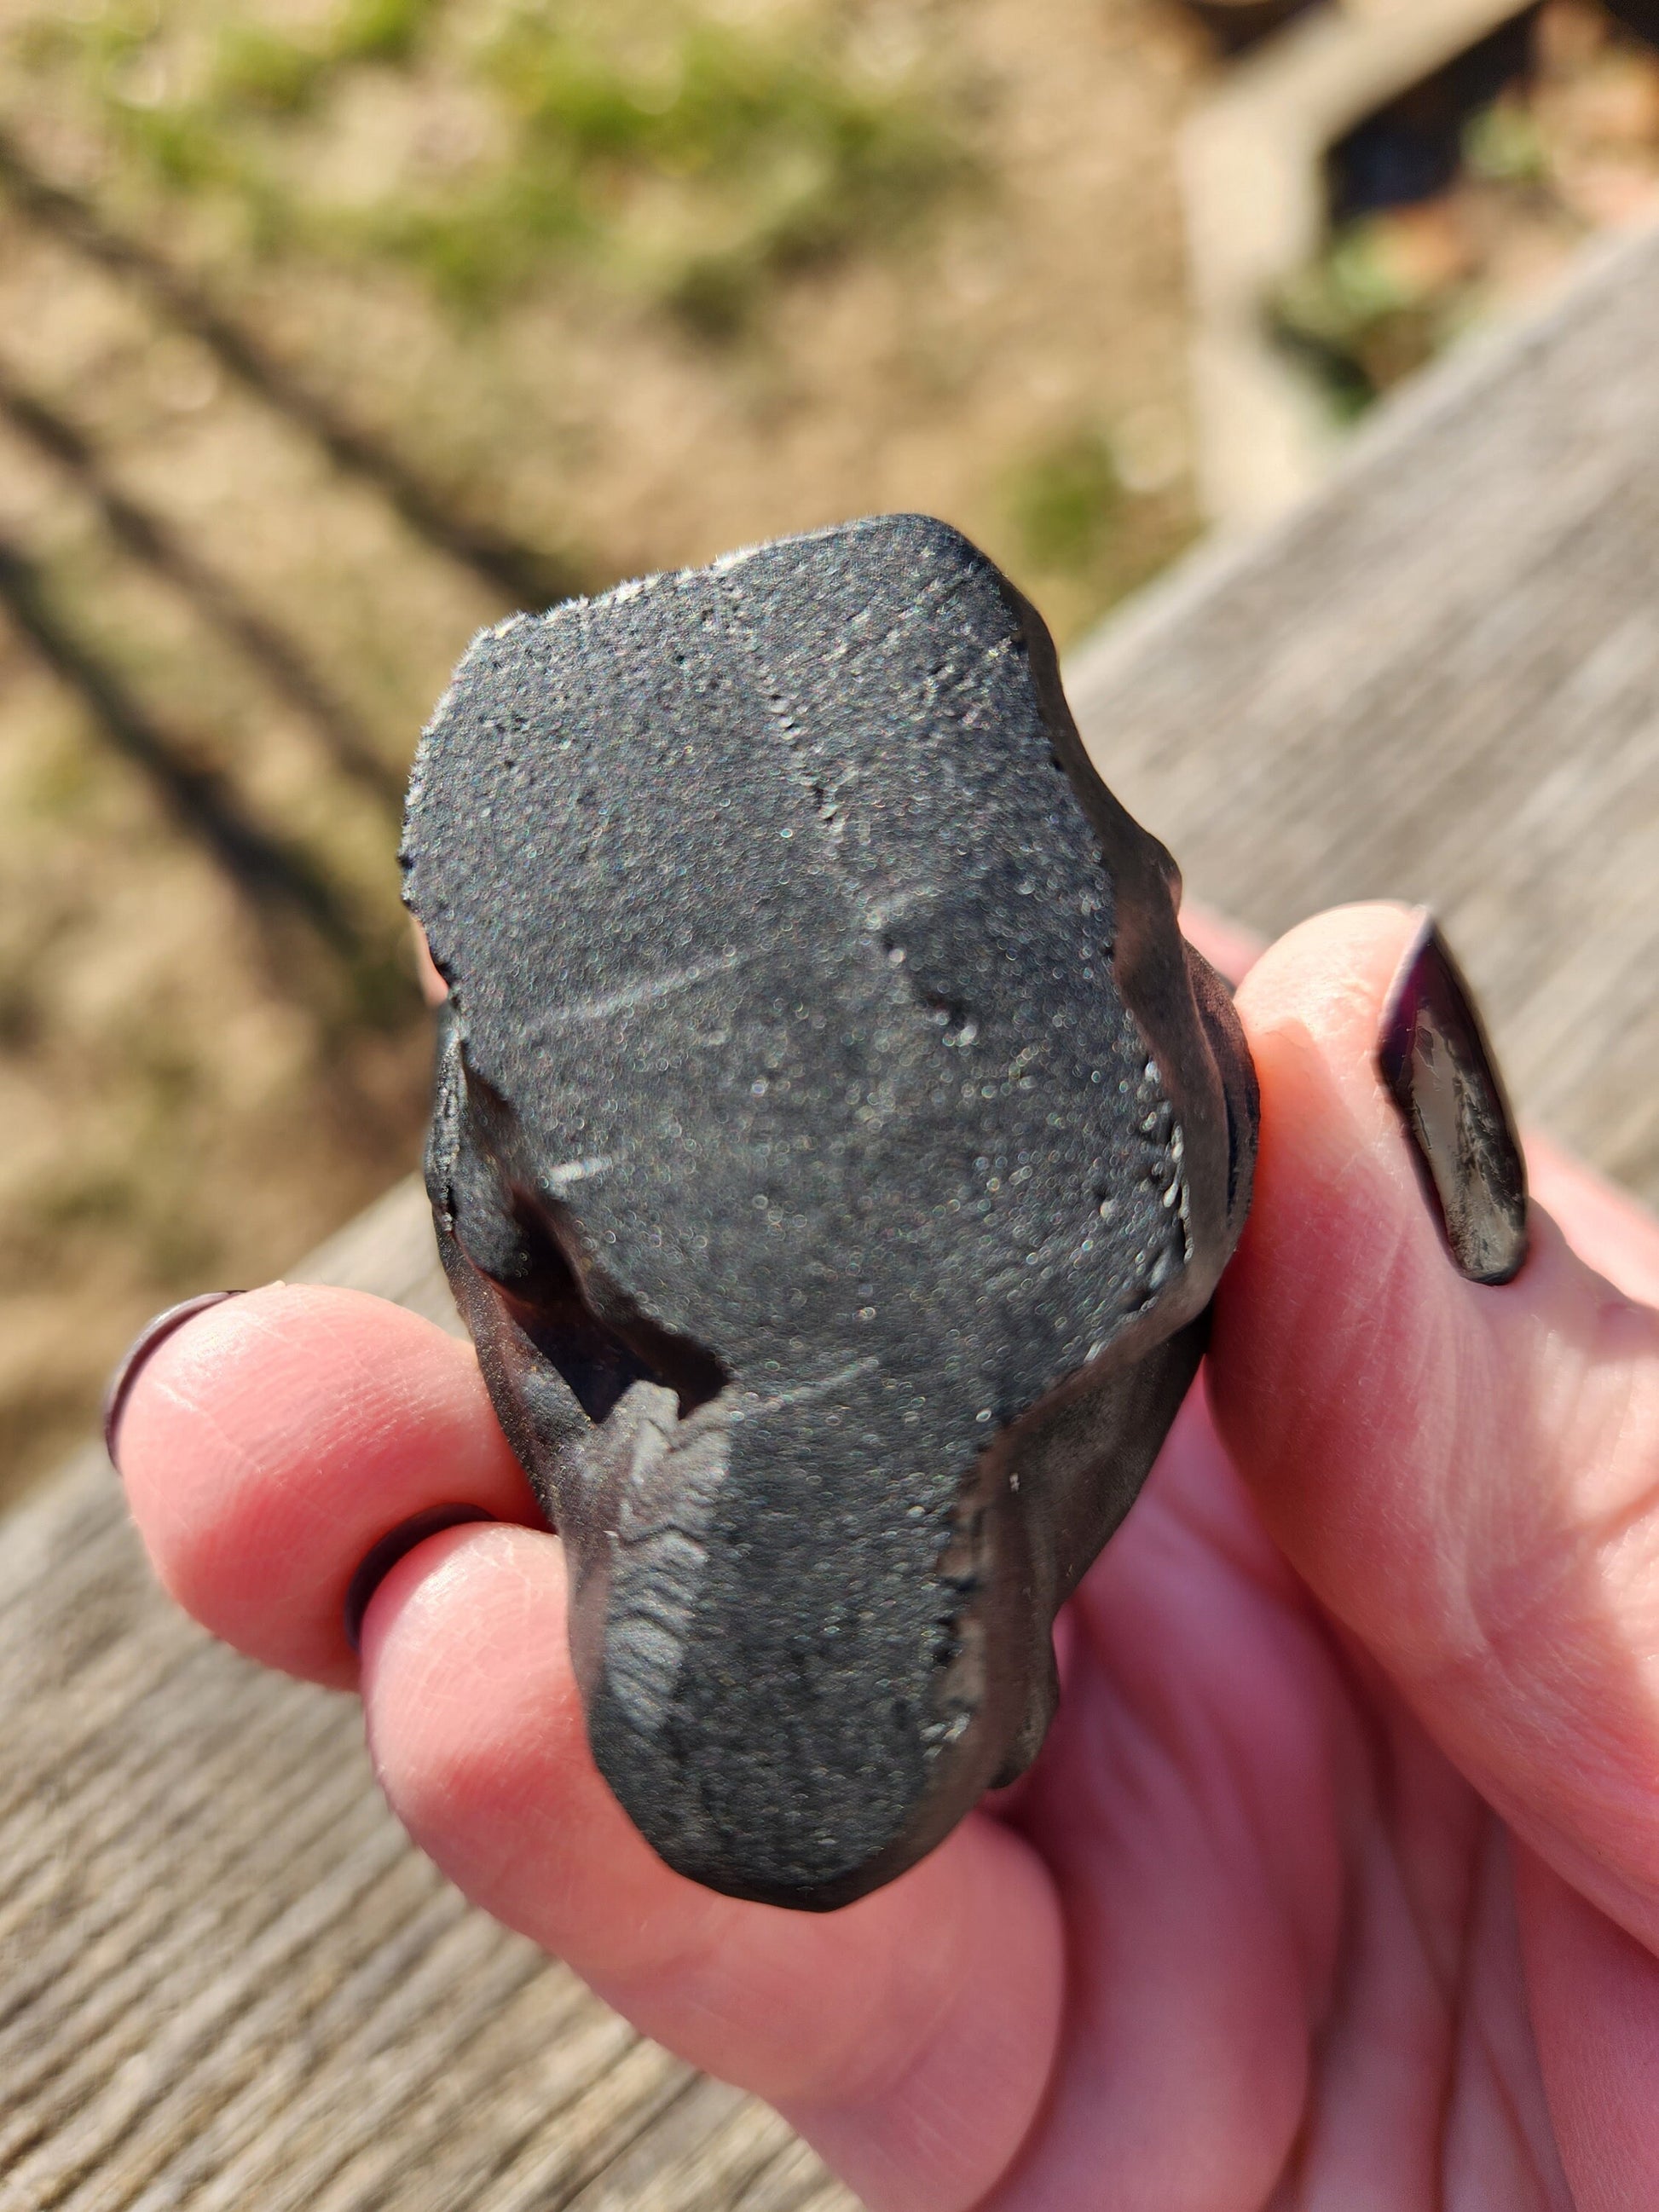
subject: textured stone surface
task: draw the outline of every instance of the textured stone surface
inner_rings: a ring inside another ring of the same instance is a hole
[[[441,1246],[502,1422],[570,1549],[573,1652],[598,1763],[636,1824],[670,1863],[719,1888],[788,1905],[834,1906],[901,1871],[1036,1752],[1053,1707],[1052,1614],[1132,1503],[1197,1362],[1206,1304],[1243,1218],[1255,1132],[1253,1079],[1224,989],[1177,935],[1173,866],[1098,782],[1072,726],[1042,623],[985,559],[944,524],[906,515],[850,525],[509,622],[475,641],[422,744],[404,852],[409,897],[451,988],[428,1174]]]

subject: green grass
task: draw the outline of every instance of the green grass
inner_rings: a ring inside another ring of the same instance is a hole
[[[1340,226],[1321,256],[1284,283],[1271,307],[1271,323],[1279,342],[1308,368],[1339,422],[1351,423],[1366,412],[1385,391],[1428,363],[1460,336],[1472,312],[1469,285],[1418,289],[1401,281],[1389,251],[1385,222],[1368,216]]]
[[[1363,414],[1386,392],[1455,343],[1480,313],[1480,287],[1477,277],[1415,282],[1401,271],[1397,256],[1389,253],[1387,217],[1358,217],[1336,227],[1319,254],[1284,283],[1270,307],[1270,322],[1279,341],[1311,372],[1339,422],[1350,422]],[[1536,118],[1522,102],[1508,94],[1470,117],[1463,132],[1462,156],[1465,173],[1520,206],[1547,197],[1550,180],[1547,153]]]
[[[304,33],[275,28],[247,1],[114,0],[98,13],[36,31],[31,58],[38,66],[69,64],[91,94],[125,160],[149,185],[238,216],[245,250],[398,260],[454,309],[486,315],[572,273],[629,289],[708,337],[727,337],[750,325],[764,295],[848,252],[899,245],[975,167],[921,70],[878,76],[860,64],[848,13],[825,0],[772,24],[733,25],[689,0],[526,0],[489,8],[433,0],[348,0]],[[409,100],[459,93],[471,106],[476,143],[465,155],[388,175],[379,194],[342,204],[313,181],[331,116],[363,72],[401,75]]]
[[[1043,447],[1010,471],[1006,490],[1008,509],[1024,562],[1036,573],[1082,576],[1097,568],[1111,547],[1123,501],[1122,488],[1110,441],[1096,428],[1078,427]]]

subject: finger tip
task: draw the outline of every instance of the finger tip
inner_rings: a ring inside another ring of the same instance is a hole
[[[357,1667],[343,1621],[346,1592],[365,1553],[402,1520],[438,1504],[465,1501],[506,1520],[535,1516],[527,1483],[495,1423],[470,1350],[421,1318],[367,1294],[331,1286],[274,1285],[200,1314],[160,1344],[130,1389],[119,1433],[121,1472],[132,1517],[162,1586],[204,1626],[261,1662],[338,1687],[355,1683]]]
[[[231,1301],[173,1310],[185,1316],[181,1323],[156,1334],[155,1324],[141,1336],[142,1358],[129,1358],[115,1386],[117,1462],[130,1511],[162,1581],[176,1595],[191,1582],[191,1563],[198,1541],[211,1533],[212,1519],[199,1510],[221,1494],[221,1455],[210,1448],[210,1426],[226,1452],[236,1449],[221,1415],[227,1407],[246,1419],[255,1412],[247,1401],[250,1370],[257,1371],[270,1331],[280,1325],[292,1298],[288,1286],[277,1283]]]
[[[410,1834],[470,1898],[593,1978],[597,1966],[623,1980],[645,1956],[655,1962],[655,1935],[665,1915],[693,1916],[712,1899],[665,1866],[634,1828],[594,1765],[568,1650],[564,1547],[546,1531],[498,1526],[457,1528],[427,1540],[388,1574],[364,1613],[362,1680],[370,1751],[383,1790]]]
[[[1411,909],[1373,903],[1336,909],[1301,924],[1262,955],[1239,991],[1237,1005],[1261,1085],[1261,1126],[1252,1204],[1237,1260],[1222,1283],[1221,1304],[1237,1313],[1269,1319],[1274,1298],[1282,1302],[1333,1271],[1351,1270],[1368,1249],[1392,1242],[1395,1223],[1419,1202],[1395,1115],[1379,1076],[1376,1057],[1380,1024],[1394,979],[1417,924]]]
[[[1358,1024],[1365,1030],[1367,1046],[1374,1042],[1381,1012],[1399,964],[1420,923],[1422,910],[1391,901],[1353,902],[1310,916],[1285,933],[1255,959],[1238,990],[1239,1010],[1253,1036],[1292,1022],[1322,1036],[1344,1035]]]
[[[545,1532],[501,1525],[459,1528],[431,1538],[399,1562],[380,1584],[365,1612],[362,1632],[362,1680],[371,1753],[384,1789],[413,1835],[465,1890],[515,1923],[521,1915],[499,1889],[499,1872],[523,1858],[529,1808],[559,1804],[559,1846],[614,1867],[618,1849],[629,1855],[625,1819],[593,1766],[568,1647],[568,1588],[562,1545]]]
[[[1253,1202],[1237,1253],[1218,1290],[1207,1372],[1211,1403],[1221,1433],[1275,1534],[1305,1571],[1342,1516],[1326,1475],[1345,1459],[1357,1469],[1406,1445],[1407,1429],[1423,1431],[1442,1411],[1457,1351],[1460,1300],[1467,1292],[1424,1191],[1401,1117],[1379,1073],[1377,1046],[1390,990],[1421,920],[1405,907],[1377,903],[1340,908],[1302,924],[1263,955],[1239,993],[1238,1006],[1260,1079],[1261,1119]],[[1363,1514],[1346,1533],[1364,1541]]]
[[[469,1897],[568,1963],[636,2024],[701,2065],[794,2108],[852,2171],[927,2187],[929,2203],[966,2203],[1013,2155],[1041,2100],[1063,2011],[1064,1936],[1053,1886],[1029,1845],[987,1816],[973,1815],[934,1854],[890,1887],[833,1915],[801,1914],[735,1900],[690,1883],[659,1860],[629,1822],[593,1764],[568,1648],[566,1563],[556,1539],[522,1529],[457,1528],[425,1543],[390,1572],[364,1618],[363,1686],[372,1755],[390,1802],[414,1838]],[[945,2146],[915,2121],[920,2111],[957,2115]]]

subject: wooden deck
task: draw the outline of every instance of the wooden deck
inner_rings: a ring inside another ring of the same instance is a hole
[[[150,1589],[103,1455],[88,1451],[0,1538],[0,2212],[554,2212],[827,2209],[850,2202],[775,2117],[645,2044],[552,1964],[471,1910],[408,1848],[373,1790],[352,1702],[260,1674],[179,1620]],[[1388,892],[1433,902],[1481,991],[1522,1110],[1659,1202],[1659,234],[1629,242],[1589,269],[1552,315],[1431,380],[1369,437],[1336,483],[1263,542],[1207,555],[1073,664],[1073,704],[1108,780],[1181,858],[1194,893],[1270,932],[1334,900]],[[304,1270],[448,1314],[418,1193],[396,1190]]]

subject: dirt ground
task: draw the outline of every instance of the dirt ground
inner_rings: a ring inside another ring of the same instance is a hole
[[[918,506],[952,518],[1007,566],[1069,637],[1192,535],[1174,127],[1213,61],[1176,0],[913,1],[496,8],[494,2],[0,0],[0,1494],[15,1494],[86,1429],[110,1361],[149,1310],[201,1288],[269,1278],[416,1160],[428,1051],[396,901],[397,795],[416,732],[469,635],[505,610],[860,511]],[[819,166],[804,170],[773,109],[793,115]]]

